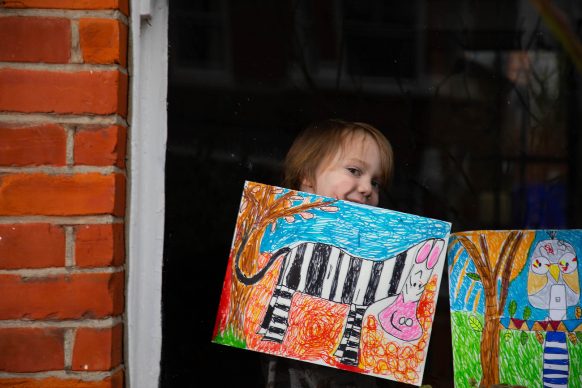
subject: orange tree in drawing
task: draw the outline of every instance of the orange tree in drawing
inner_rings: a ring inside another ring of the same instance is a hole
[[[244,188],[236,226],[236,230],[232,249],[230,262],[234,274],[236,262],[232,259],[237,251],[242,248],[240,259],[240,269],[247,274],[255,274],[260,271],[258,267],[260,251],[260,245],[267,228],[275,229],[277,220],[282,219],[289,223],[294,222],[296,216],[305,219],[311,219],[315,215],[309,211],[315,209],[326,211],[337,211],[337,207],[329,206],[333,201],[324,201],[321,197],[314,200],[310,197],[302,197],[295,191],[289,191],[283,194],[283,189],[251,182],[247,182]],[[247,306],[251,293],[252,287],[247,287],[236,281],[231,281],[230,285],[231,289],[229,304],[230,315],[227,317],[226,326],[230,328],[238,338],[244,338],[244,311],[240,311],[240,306]]]
[[[527,257],[527,251],[534,237],[533,233],[517,231],[506,232],[502,231],[492,232],[470,232],[457,234],[451,248],[455,243],[460,243],[471,259],[478,273],[470,273],[465,277],[473,282],[481,282],[483,287],[485,308],[484,313],[484,325],[481,338],[480,353],[481,364],[483,373],[480,386],[490,386],[499,383],[499,358],[500,318],[503,314],[507,299],[509,285],[524,267]],[[478,307],[478,299],[473,305],[473,312]],[[457,256],[453,261],[452,266],[456,265],[459,261]]]

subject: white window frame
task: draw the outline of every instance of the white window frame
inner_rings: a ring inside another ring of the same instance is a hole
[[[154,388],[159,386],[162,335],[161,322],[162,266],[164,231],[165,199],[164,190],[165,158],[167,134],[167,115],[166,100],[167,96],[168,42],[168,19],[169,5],[168,0],[130,0],[130,51],[129,56],[130,90],[128,188],[128,210],[127,214],[128,240],[126,302],[125,365],[126,386],[130,388]]]

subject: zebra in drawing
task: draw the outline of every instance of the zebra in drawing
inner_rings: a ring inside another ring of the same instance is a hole
[[[427,239],[394,256],[379,260],[374,260],[353,256],[341,249],[332,245],[322,243],[302,242],[278,249],[262,269],[253,276],[246,276],[240,269],[239,260],[246,241],[242,242],[235,259],[235,271],[237,279],[245,285],[252,285],[260,280],[277,259],[283,258],[278,279],[258,333],[266,340],[282,343],[288,327],[288,319],[292,298],[295,292],[299,292],[350,306],[342,337],[334,355],[342,363],[346,365],[357,366],[359,362],[359,351],[361,331],[364,316],[369,306],[378,306],[378,302],[391,305],[407,281],[416,287],[416,301],[419,299],[444,246],[444,239]],[[409,318],[401,327],[405,329],[412,324]],[[392,328],[400,330],[395,323]]]

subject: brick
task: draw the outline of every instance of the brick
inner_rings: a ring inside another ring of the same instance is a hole
[[[69,20],[62,18],[38,17],[26,17],[16,16],[14,17],[0,17],[0,57],[0,61],[17,62],[69,63],[71,48],[71,29]]]
[[[93,173],[66,175],[53,175],[38,173],[33,174],[10,174],[0,175],[0,215],[49,215],[62,216],[112,214],[118,216],[123,216],[125,211],[125,177],[120,174],[105,174]]]
[[[105,224],[103,225],[83,225],[75,227],[75,260],[76,266],[83,267],[118,266],[123,264],[125,256],[124,224]]]
[[[83,57],[85,63],[106,64],[116,63],[124,67],[127,65],[127,47],[128,31],[127,26],[118,20],[110,19],[79,19],[79,32],[80,46]]]
[[[109,166],[114,165],[123,168],[125,167],[126,145],[126,135],[127,131],[125,127],[115,125],[104,128],[100,127],[86,128],[78,130],[75,134],[74,139],[74,162],[78,165]]]
[[[66,164],[66,133],[64,127],[54,124],[50,124],[21,128],[7,127],[0,124],[0,166],[52,165],[57,166],[62,166]]]
[[[36,372],[52,370],[62,370],[64,367],[64,329],[46,328],[0,328],[0,365],[0,369],[4,372]]]
[[[121,323],[111,328],[100,329],[90,328],[80,328],[76,330],[73,353],[72,366],[72,371],[105,371],[110,370],[121,364],[122,360],[123,332],[123,327]]]
[[[35,112],[42,112],[66,114],[119,114],[125,117],[127,113],[127,91],[128,84],[127,75],[117,71],[88,71],[72,72],[33,70],[28,70],[5,68],[0,70],[0,110],[28,113]]]
[[[53,9],[85,9],[89,10],[110,9],[118,9],[127,16],[129,15],[129,0],[0,0],[0,7],[11,8],[30,8]]]
[[[0,275],[0,319],[75,319],[84,318],[88,319],[109,317],[122,314],[124,309],[124,273],[84,273],[83,274],[57,275],[38,277],[24,277],[6,274]]]
[[[36,224],[4,224],[0,225],[0,269],[40,268],[53,267],[63,267],[65,264],[65,233],[62,227],[44,223]]]
[[[123,388],[124,384],[124,378],[123,371],[119,371],[112,376],[96,381],[84,381],[80,379],[62,379],[49,377],[37,379],[33,378],[8,378],[0,379],[0,388],[15,388],[13,387],[21,388]]]

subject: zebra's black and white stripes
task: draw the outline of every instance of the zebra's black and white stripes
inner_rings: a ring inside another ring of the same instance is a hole
[[[336,302],[345,304],[368,305],[375,301],[398,293],[401,277],[406,261],[406,252],[397,255],[394,260],[375,261],[352,256],[338,248],[327,244],[306,242],[297,245],[290,250],[282,266],[278,284],[303,293]]]

